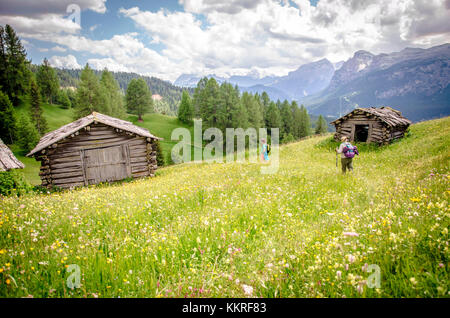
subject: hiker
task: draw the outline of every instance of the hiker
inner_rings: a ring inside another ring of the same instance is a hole
[[[347,169],[350,171],[353,171],[353,166],[352,162],[355,155],[359,155],[359,153],[356,146],[352,146],[350,142],[348,141],[348,137],[345,136],[341,137],[341,142],[342,142],[339,147],[340,148],[336,148],[336,152],[341,155],[341,159],[342,173],[345,174]]]
[[[266,139],[262,138],[261,141],[262,146],[261,155],[261,161],[269,161],[269,158],[268,153],[270,152],[269,148],[270,149],[267,143]]]

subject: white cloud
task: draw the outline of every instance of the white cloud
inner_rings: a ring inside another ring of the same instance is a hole
[[[53,51],[61,52],[65,52],[67,51],[66,48],[60,46],[56,46],[50,49]]]
[[[51,19],[43,21],[41,14],[6,15],[6,21],[1,15],[2,22],[12,24],[22,37],[55,43],[62,50],[66,48],[76,52],[93,54],[97,56],[89,60],[93,67],[100,69],[104,67],[113,70],[126,70],[173,80],[183,73],[202,75],[213,73],[222,76],[238,74],[283,75],[303,64],[327,57],[333,62],[344,60],[352,56],[355,51],[363,49],[376,53],[397,51],[407,46],[428,47],[450,41],[449,7],[444,0],[320,0],[316,6],[311,6],[309,0],[276,1],[268,0],[179,0],[185,11],[173,12],[163,9],[156,12],[143,11],[137,7],[119,10],[120,14],[134,21],[140,31],[146,33],[152,40],[145,44],[138,33],[117,34],[107,39],[95,40],[79,35],[77,25],[64,19],[62,14],[50,14]],[[106,12],[104,0],[83,0],[85,8],[99,12]],[[150,44],[159,44],[164,47],[160,53],[150,48]],[[52,0],[43,0],[48,4]]]
[[[70,0],[41,0],[37,1],[23,0],[0,0],[0,4],[2,15],[19,16],[32,16],[34,17],[43,15],[54,14],[65,15],[68,5],[75,4],[79,6],[81,10],[90,10],[99,13],[106,13],[106,5],[105,7],[106,0],[76,0],[78,1]]]
[[[130,70],[125,66],[110,58],[104,58],[102,59],[90,59],[89,58],[88,63],[93,69],[102,70],[106,68],[110,71],[117,72],[130,72]]]
[[[75,56],[68,54],[70,55],[64,56],[53,56],[49,59],[49,63],[54,67],[62,68],[75,69],[80,69],[81,67],[78,63],[76,58],[75,57]]]

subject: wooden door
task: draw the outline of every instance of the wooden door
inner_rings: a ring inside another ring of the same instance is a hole
[[[104,148],[99,148],[84,150],[83,162],[85,175],[86,184],[97,184],[101,182],[109,182],[121,180],[131,176],[131,169],[128,145],[117,146]]]

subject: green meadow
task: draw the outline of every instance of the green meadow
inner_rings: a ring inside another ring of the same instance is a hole
[[[335,165],[335,143],[329,135],[280,146],[280,166],[277,174],[261,174],[261,163],[194,163],[172,166],[159,170],[155,178],[136,180],[128,183],[96,186],[48,194],[29,194],[19,197],[5,197],[0,200],[0,297],[299,297],[449,297],[449,199],[450,117],[411,125],[407,138],[383,147],[359,145],[360,155],[354,161],[354,174],[342,175]],[[145,119],[153,134],[165,136],[157,128],[162,116],[149,114]],[[75,274],[74,267],[79,269],[80,284],[71,289]]]

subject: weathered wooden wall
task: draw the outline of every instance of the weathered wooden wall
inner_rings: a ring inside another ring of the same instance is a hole
[[[36,159],[41,161],[41,167],[40,174],[43,186],[49,187],[54,186],[65,188],[88,185],[96,182],[94,177],[86,175],[86,168],[90,160],[89,156],[96,153],[91,149],[118,147],[127,153],[122,155],[127,164],[127,173],[130,177],[137,178],[149,176],[154,176],[157,166],[154,139],[143,137],[102,124],[93,124],[82,129],[76,133],[56,143],[40,152]],[[116,173],[115,178],[124,176],[124,173]],[[104,156],[108,156],[108,152],[104,151]],[[99,155],[102,156],[102,151],[99,151]],[[114,165],[109,168],[114,170]],[[122,168],[117,165],[117,169]]]

